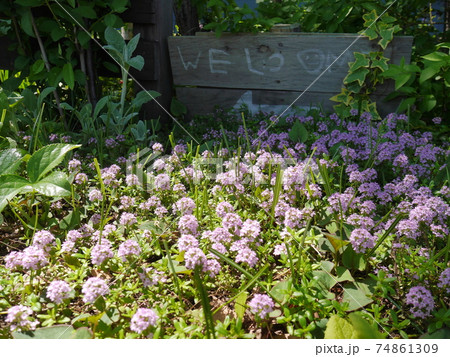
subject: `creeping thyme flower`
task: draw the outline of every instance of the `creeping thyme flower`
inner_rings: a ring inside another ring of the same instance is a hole
[[[72,290],[67,282],[59,280],[55,280],[50,283],[47,289],[47,297],[53,302],[57,304],[61,303],[64,299],[66,299],[70,298],[70,294],[71,290]]]
[[[21,264],[25,270],[26,269],[37,270],[48,264],[48,255],[45,250],[34,245],[32,245],[26,248],[25,248],[21,257],[22,259]]]
[[[438,117],[436,117],[432,119],[433,123],[437,125],[441,124],[442,118]]]
[[[103,279],[95,277],[91,277],[84,283],[82,288],[82,292],[84,295],[82,300],[86,303],[94,303],[97,298],[105,295],[109,293],[109,287]]]
[[[184,256],[186,268],[192,270],[193,270],[197,267],[203,268],[201,269],[203,270],[207,270],[208,264],[207,266],[208,262],[206,256],[202,250],[194,247],[195,248],[190,248],[186,251]]]
[[[240,229],[242,226],[242,221],[239,215],[235,213],[228,213],[223,217],[222,221],[222,225],[225,229],[229,230],[232,234],[239,235],[240,231]]]
[[[128,259],[126,258],[131,258],[134,256],[139,256],[141,252],[141,248],[137,242],[131,239],[130,239],[120,244],[118,251],[118,255],[124,263]]]
[[[39,322],[35,321],[31,321],[30,318],[33,312],[31,308],[21,305],[17,305],[8,309],[7,314],[5,321],[10,324],[10,330],[13,331],[18,330],[16,331],[29,330],[34,330],[39,323]]]
[[[217,215],[221,218],[224,218],[227,213],[233,213],[234,211],[234,210],[233,206],[229,203],[225,201],[222,201],[217,205],[216,210]]]
[[[374,248],[377,237],[373,235],[365,229],[363,228],[359,228],[354,230],[353,231],[348,239],[351,243],[355,252],[360,253],[364,253],[368,249]]]
[[[119,221],[121,225],[130,226],[137,223],[137,220],[135,215],[131,213],[125,212],[121,214],[120,221]]]
[[[241,230],[240,231],[240,237],[242,238],[246,238],[251,242],[253,242],[259,235],[261,230],[259,221],[248,219],[243,223]]]
[[[157,314],[151,309],[145,308],[139,308],[133,316],[131,322],[130,329],[135,332],[140,334],[151,326],[155,326],[157,322],[158,318]]]
[[[198,226],[198,222],[195,216],[191,215],[185,215],[181,217],[179,221],[178,226],[179,229],[182,234],[191,234],[195,236],[197,233]]]
[[[137,175],[135,174],[131,174],[127,175],[125,180],[128,187],[129,186],[136,186],[140,184],[139,179]]]
[[[92,248],[91,253],[91,257],[92,263],[96,265],[100,265],[109,258],[113,258],[114,254],[111,248],[112,245],[110,241],[104,238],[101,240],[101,244],[97,244]]]
[[[170,176],[164,173],[156,176],[154,181],[155,189],[158,191],[170,190]]]
[[[22,266],[23,252],[15,251],[14,251],[10,253],[4,258],[5,260],[5,267],[12,270],[16,268],[20,268]]]
[[[421,286],[415,286],[410,289],[406,296],[406,303],[413,305],[410,310],[414,317],[424,319],[429,316],[434,307],[434,301],[431,292],[427,289]]]
[[[192,214],[196,206],[195,202],[190,198],[186,197],[184,197],[179,200],[173,204],[172,208],[173,212],[179,212],[182,214]]]
[[[144,287],[153,286],[159,283],[163,283],[167,282],[167,279],[163,272],[148,267],[146,268],[142,268],[142,273],[138,271],[138,275],[142,282]]]
[[[255,294],[255,295],[249,303],[249,306],[251,310],[251,312],[258,316],[259,318],[264,319],[268,316],[269,313],[273,311],[274,305],[272,298],[265,294]]]
[[[287,249],[285,244],[283,243],[281,244],[275,245],[273,255],[278,256],[282,254],[286,255],[287,253]]]
[[[40,230],[42,231],[38,231],[34,234],[33,241],[33,245],[44,250],[48,253],[51,249],[51,245],[52,247],[55,243],[55,238],[52,233],[46,230]]]
[[[103,198],[101,191],[97,189],[93,189],[93,190],[89,192],[89,200],[93,202],[97,201],[101,201]]]
[[[76,159],[73,159],[69,161],[68,165],[68,169],[70,173],[73,173],[81,170],[81,163],[80,161]]]
[[[88,176],[84,173],[77,173],[74,179],[74,180],[77,185],[82,185],[88,182]]]
[[[164,148],[163,150],[163,145],[160,143],[157,142],[152,145],[152,150],[154,151],[163,152]]]
[[[447,294],[450,294],[450,268],[446,268],[441,274],[439,278],[439,280],[438,287],[442,288],[446,290]]]
[[[182,234],[177,243],[179,251],[185,251],[189,249],[190,248],[196,248],[199,246],[199,242],[198,241],[193,235],[187,234]]]

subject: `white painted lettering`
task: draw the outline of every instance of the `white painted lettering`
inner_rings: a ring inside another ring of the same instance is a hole
[[[270,68],[269,70],[272,72],[277,72],[281,70],[281,69],[284,65],[285,59],[284,61],[284,56],[280,53],[274,53],[276,54],[272,54],[269,58],[269,61],[273,59],[277,59],[279,62],[278,66]]]
[[[299,62],[304,68],[308,74],[312,74],[315,75],[319,74],[324,67],[326,57],[323,51],[318,49],[312,49],[308,50],[304,50],[297,53],[297,58]]]
[[[253,68],[252,65],[251,60],[250,53],[248,48],[245,48],[246,60],[247,60],[248,70],[253,73],[264,76],[264,73]]]
[[[213,68],[216,65],[220,65],[218,64],[226,65],[230,65],[231,63],[230,61],[224,60],[218,60],[213,58],[214,54],[227,55],[227,56],[230,54],[222,50],[214,49],[209,49],[209,58],[210,72],[213,73],[218,73],[225,74],[229,73],[226,70]]]
[[[196,58],[195,63],[189,62],[191,61],[185,62],[185,61],[183,57],[179,46],[177,46],[177,49],[182,63],[186,71],[187,70],[191,67],[194,69],[198,69],[197,68],[201,54],[201,51],[199,51]]]

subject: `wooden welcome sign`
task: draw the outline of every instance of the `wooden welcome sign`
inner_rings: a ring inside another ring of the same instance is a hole
[[[280,113],[301,94],[306,91],[294,106],[308,108],[319,105],[328,110],[335,104],[328,99],[340,92],[343,80],[349,71],[348,63],[354,61],[354,52],[368,53],[379,49],[375,43],[357,35],[347,34],[306,34],[302,33],[276,34],[225,34],[219,39],[208,33],[200,33],[196,36],[174,37],[169,38],[169,48],[173,77],[178,99],[186,105],[190,116],[212,112],[215,105],[226,107],[238,107],[242,104],[247,104],[252,111],[262,110]],[[410,57],[413,37],[395,37],[383,54],[394,63],[399,63],[403,56],[408,64]],[[385,84],[377,93],[374,99],[379,101],[390,91]],[[386,112],[396,109],[385,106]]]

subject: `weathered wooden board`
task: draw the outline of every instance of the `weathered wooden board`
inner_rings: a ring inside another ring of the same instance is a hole
[[[342,82],[348,71],[348,63],[354,61],[353,52],[367,53],[377,49],[376,44],[355,35],[328,34],[327,36],[296,33],[287,35],[283,34],[234,35],[222,36],[219,40],[214,36],[173,37],[169,39],[169,46],[174,85],[228,88],[303,91],[308,88],[317,92],[339,92],[342,86]],[[412,37],[395,38],[384,54],[394,63],[398,63],[402,57],[409,61],[411,51]]]
[[[296,107],[307,110],[314,107],[329,111],[333,111],[333,105],[338,104],[329,100],[335,93],[310,91],[304,92],[291,91],[255,90],[220,88],[188,87],[178,87],[176,90],[177,98],[186,105],[189,117],[198,114],[203,115],[214,112],[215,107],[219,106],[223,108],[239,108],[242,104],[246,104],[251,112],[256,112],[260,111],[267,112],[272,112],[277,115],[282,114],[286,108],[292,104]],[[379,94],[371,97],[377,101],[379,110],[381,115],[385,115],[396,110],[398,103],[392,102],[383,103],[382,101],[385,96]]]
[[[157,0],[131,0],[129,9],[121,14],[121,18],[126,22],[136,23],[143,24],[155,24],[157,20],[157,15],[156,17],[157,9]]]

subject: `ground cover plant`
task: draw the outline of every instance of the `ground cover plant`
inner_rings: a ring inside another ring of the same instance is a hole
[[[152,142],[151,150],[144,150],[102,168],[93,156],[77,154],[76,147],[66,144],[53,144],[42,148],[29,157],[17,149],[3,149],[2,155],[15,154],[13,175],[24,185],[8,196],[12,187],[1,186],[4,222],[19,222],[2,248],[3,262],[0,272],[1,333],[3,337],[23,337],[49,335],[113,338],[294,337],[305,338],[342,337],[403,338],[446,334],[449,322],[448,297],[450,286],[448,264],[450,199],[449,176],[445,163],[449,144],[434,145],[432,134],[411,129],[406,116],[393,114],[377,122],[369,114],[353,112],[347,119],[332,115],[291,116],[273,130],[275,117],[262,113],[254,118],[243,116],[225,128],[211,129],[204,133],[202,148],[192,142],[177,142],[172,135],[167,143]],[[60,172],[70,184],[66,192],[35,189],[29,184],[56,175],[50,172],[66,158]],[[55,166],[40,165],[40,173],[33,173],[33,165],[44,152],[51,152],[57,158]],[[69,161],[68,153],[75,152]]]

